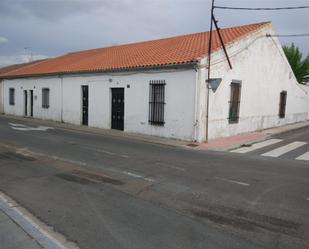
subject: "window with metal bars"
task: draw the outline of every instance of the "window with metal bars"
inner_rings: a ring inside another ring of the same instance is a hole
[[[159,126],[163,126],[165,122],[164,121],[164,116],[165,96],[165,86],[166,84],[164,80],[152,80],[151,82],[150,80],[149,103],[149,124]]]
[[[279,110],[279,117],[281,118],[285,118],[286,106],[287,95],[287,91],[282,91],[280,94]]]
[[[49,108],[49,95],[50,91],[49,88],[42,88],[42,108]]]
[[[11,105],[15,105],[15,89],[13,88],[9,88],[9,104]]]
[[[229,123],[238,123],[239,121],[239,111],[240,105],[241,87],[241,82],[232,82],[230,86],[231,86],[231,92],[229,104],[229,118],[228,116]]]

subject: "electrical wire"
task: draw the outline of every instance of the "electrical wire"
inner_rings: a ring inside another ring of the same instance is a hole
[[[221,6],[214,6],[215,9],[235,10],[252,10],[257,11],[264,10],[268,11],[277,10],[287,10],[304,9],[309,9],[309,5],[305,6],[301,6],[287,7],[278,7],[260,8],[255,8],[243,7],[239,7]]]
[[[304,33],[306,34],[284,34],[272,35],[268,35],[266,36],[277,37],[304,37],[309,36],[309,33]]]

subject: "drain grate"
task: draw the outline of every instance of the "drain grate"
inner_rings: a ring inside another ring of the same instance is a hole
[[[191,144],[187,144],[187,146],[192,147],[198,147],[200,145],[193,143],[189,143]]]
[[[7,151],[5,151],[0,153],[0,160],[7,160],[24,161],[34,161],[35,159],[35,158],[28,156],[23,155],[18,153]]]
[[[57,174],[56,176],[66,180],[68,181],[75,182],[82,184],[97,183],[103,183],[117,185],[121,185],[125,184],[121,181],[117,179],[111,178],[111,177],[100,174],[89,172],[82,170],[73,170],[72,172],[63,174]]]

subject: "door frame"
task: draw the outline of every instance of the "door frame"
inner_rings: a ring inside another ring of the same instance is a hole
[[[33,117],[33,113],[34,101],[34,91],[32,90],[28,91],[31,93],[29,94],[30,100],[30,111],[29,109],[30,113],[30,117]]]
[[[24,116],[27,117],[28,115],[28,92],[29,91],[25,90],[23,92],[24,102],[23,100],[24,106]]]
[[[121,130],[123,131],[125,127],[125,88],[123,87],[112,87],[110,91],[111,92],[110,97],[111,95],[110,102],[110,117],[111,123],[110,128],[112,129]],[[120,129],[118,128],[113,127],[113,96],[113,90],[122,90],[123,96],[123,108],[122,113],[123,111],[123,117],[122,124]]]
[[[89,85],[81,85],[81,113],[81,125],[83,125],[88,126],[89,122]],[[84,90],[83,92],[84,87],[87,88],[87,103],[88,101],[87,106],[87,121],[88,122],[84,123],[84,112],[83,114],[84,108],[84,104],[83,100],[84,96]]]

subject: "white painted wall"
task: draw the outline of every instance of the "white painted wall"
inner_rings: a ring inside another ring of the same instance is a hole
[[[126,131],[157,136],[188,140],[195,140],[195,100],[196,94],[195,90],[196,78],[196,73],[194,69],[179,70],[175,70],[123,73],[107,74],[89,74],[72,76],[37,78],[6,80],[4,89],[5,113],[22,116],[24,113],[23,90],[28,89],[33,89],[37,98],[34,105],[34,117],[43,119],[47,119],[75,124],[81,124],[82,115],[81,111],[82,105],[82,98],[81,85],[89,85],[89,126],[110,129],[111,127],[111,88],[120,87],[124,88],[125,98],[124,130]],[[166,84],[165,89],[165,125],[162,127],[148,124],[149,100],[149,84],[150,80],[165,80]],[[41,90],[44,86],[50,88],[50,109],[42,109]],[[15,106],[9,106],[9,87],[15,88]],[[113,82],[108,82],[110,78]]]
[[[81,110],[82,105],[81,98],[81,85],[89,85],[89,126],[110,129],[111,125],[111,88],[124,88],[125,100],[124,131],[127,131],[164,137],[168,137],[187,140],[194,140],[195,106],[195,70],[190,70],[165,71],[151,72],[125,73],[98,75],[69,76],[64,76],[63,81],[63,95],[71,98],[63,98],[63,121],[80,125],[82,117]],[[166,84],[165,89],[165,98],[166,102],[165,109],[165,125],[162,127],[148,124],[149,100],[149,84],[150,80],[165,80]],[[112,78],[112,82],[108,81]],[[131,86],[128,89],[127,85]]]
[[[4,101],[4,112],[8,114],[20,116],[24,116],[24,110],[25,106],[24,101],[24,90],[27,90],[28,100],[28,117],[30,114],[30,90],[33,90],[34,99],[33,106],[33,116],[37,118],[57,121],[61,121],[61,88],[60,79],[56,77],[52,78],[29,78],[19,79],[5,80],[3,81],[4,85],[3,89]],[[46,87],[50,89],[50,106],[48,109],[42,108],[42,88]],[[9,88],[15,88],[15,105],[9,105]]]
[[[210,91],[209,133],[209,139],[229,136],[242,133],[273,127],[305,120],[309,118],[309,87],[302,86],[297,83],[279,42],[277,38],[273,38],[265,37],[266,33],[273,33],[271,25],[251,36],[228,47],[228,52],[231,58],[233,69],[230,69],[222,51],[214,54],[212,59],[211,78],[223,78],[222,82],[216,92]],[[240,111],[240,119],[238,124],[228,124],[228,117],[230,94],[230,84],[234,80],[242,80]],[[278,117],[279,107],[279,100],[280,92],[284,90],[287,91],[287,98],[286,117],[282,119]]]

